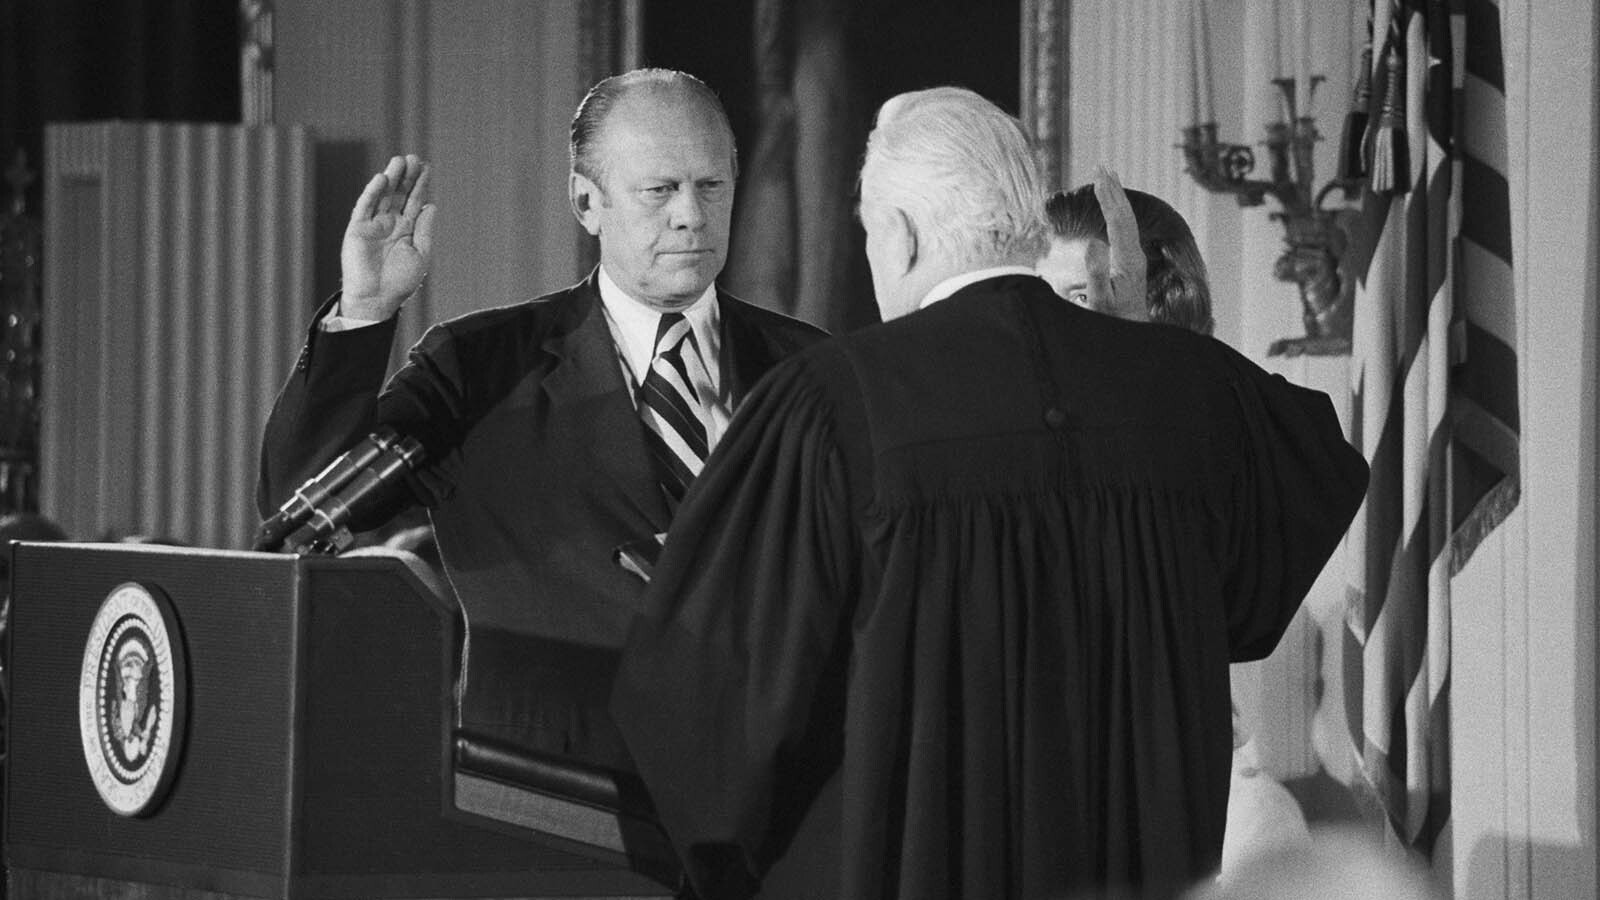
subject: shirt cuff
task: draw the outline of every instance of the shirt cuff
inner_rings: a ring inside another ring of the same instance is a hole
[[[341,304],[337,300],[318,324],[322,332],[338,332],[352,330],[376,324],[383,320],[374,320],[340,315]]]

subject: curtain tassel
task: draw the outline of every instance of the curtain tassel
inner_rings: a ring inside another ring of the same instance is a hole
[[[1385,58],[1385,84],[1372,146],[1371,173],[1371,188],[1376,193],[1399,194],[1409,190],[1410,160],[1405,124],[1405,112],[1402,99],[1403,88],[1401,70],[1402,63],[1398,51],[1391,46]]]
[[[1364,145],[1370,117],[1371,81],[1370,66],[1371,52],[1370,45],[1363,49],[1358,76],[1354,87],[1351,106],[1345,117],[1341,134],[1338,168],[1338,178],[1347,183],[1354,183],[1368,174]]]

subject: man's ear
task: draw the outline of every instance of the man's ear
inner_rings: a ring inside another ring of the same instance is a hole
[[[898,269],[897,274],[904,275],[910,272],[919,261],[919,242],[917,228],[902,209],[894,208],[891,223],[891,236],[894,253],[893,259]]]
[[[569,200],[572,211],[580,224],[589,234],[597,237],[600,233],[599,218],[597,210],[603,203],[603,196],[598,185],[584,175],[574,172],[569,175]]]

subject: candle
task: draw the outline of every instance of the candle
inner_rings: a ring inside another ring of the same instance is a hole
[[[1215,117],[1211,73],[1209,62],[1210,52],[1209,27],[1206,12],[1205,0],[1195,0],[1195,8],[1198,24],[1197,48],[1199,79],[1199,88],[1203,105],[1203,122],[1215,122]]]
[[[1201,57],[1198,14],[1194,5],[1189,5],[1188,10],[1186,43],[1191,70],[1190,99],[1190,122],[1195,125],[1202,125],[1204,112],[1201,97]]]
[[[1294,47],[1295,57],[1295,115],[1301,118],[1310,117],[1311,111],[1310,13],[1307,0],[1295,0],[1295,34],[1297,39]]]
[[[1282,42],[1282,29],[1279,3],[1274,0],[1271,4],[1272,10],[1272,23],[1273,27],[1271,40],[1273,65],[1272,73],[1274,79],[1284,77],[1281,42]]]

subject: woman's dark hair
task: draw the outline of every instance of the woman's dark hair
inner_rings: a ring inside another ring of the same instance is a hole
[[[1150,320],[1171,324],[1210,336],[1215,327],[1206,268],[1193,234],[1183,217],[1165,201],[1139,190],[1125,190],[1136,219],[1147,268],[1147,301]],[[1046,202],[1046,212],[1055,237],[1109,240],[1106,222],[1092,185],[1086,184],[1067,192],[1057,192]]]

